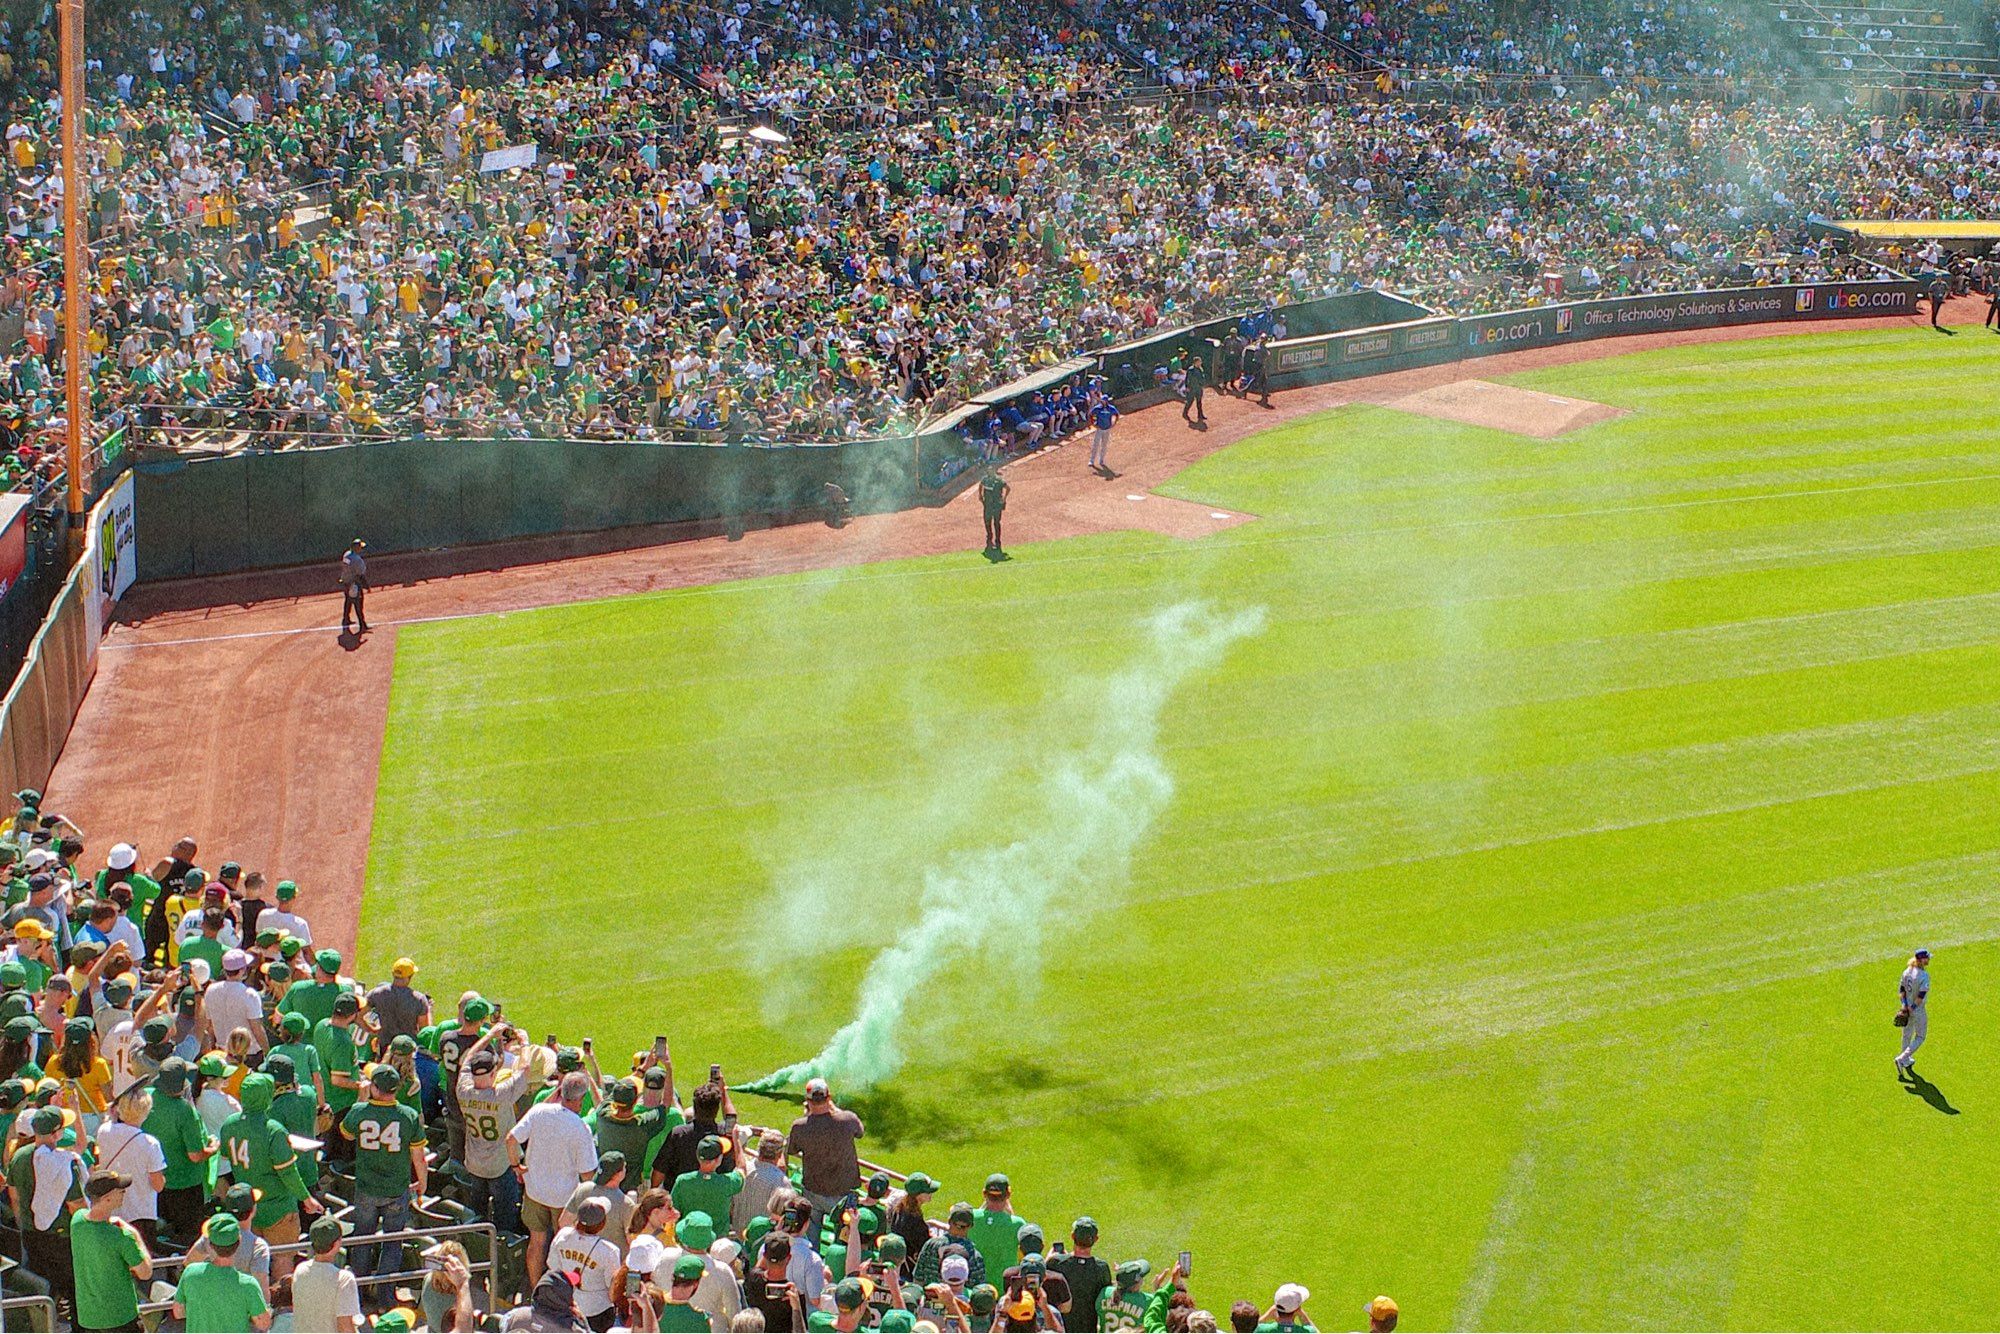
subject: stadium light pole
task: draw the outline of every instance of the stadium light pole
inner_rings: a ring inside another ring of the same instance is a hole
[[[80,128],[83,106],[83,0],[58,0],[63,198],[64,316],[68,546],[73,555],[82,542],[84,521],[83,446],[87,405],[84,326],[88,309],[85,264],[86,247],[81,199],[83,183],[80,156]]]

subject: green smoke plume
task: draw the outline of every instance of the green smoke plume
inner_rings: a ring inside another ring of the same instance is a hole
[[[1262,607],[1225,616],[1198,601],[1175,604],[1149,618],[1146,647],[1129,666],[1105,679],[1091,729],[1077,743],[1051,758],[1022,834],[1008,843],[960,852],[925,870],[914,919],[870,964],[860,984],[857,1016],[833,1035],[819,1055],[775,1072],[738,1090],[771,1093],[820,1076],[849,1087],[870,1087],[895,1075],[906,1058],[898,1038],[908,1001],[941,974],[991,941],[1035,942],[1046,909],[1064,889],[1122,884],[1136,845],[1164,811],[1174,791],[1173,780],[1157,751],[1158,722],[1170,697],[1189,677],[1214,665],[1233,643],[1263,627]]]

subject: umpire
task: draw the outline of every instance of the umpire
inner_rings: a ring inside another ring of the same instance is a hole
[[[343,599],[342,616],[342,633],[350,632],[350,620],[358,623],[358,633],[367,633],[369,629],[365,617],[365,593],[368,587],[367,566],[365,556],[366,542],[357,537],[342,556],[337,581],[342,590]]]

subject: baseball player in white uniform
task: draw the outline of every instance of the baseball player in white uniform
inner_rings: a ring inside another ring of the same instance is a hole
[[[1927,999],[1931,983],[1927,968],[1931,953],[1926,949],[1919,949],[1913,955],[1899,982],[1900,1003],[1908,1021],[1903,1028],[1903,1046],[1895,1061],[1899,1074],[1912,1068],[1916,1051],[1923,1045],[1927,1035]]]

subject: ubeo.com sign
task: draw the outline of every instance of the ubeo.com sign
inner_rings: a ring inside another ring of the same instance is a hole
[[[1460,346],[1470,355],[1595,338],[1767,322],[1917,313],[1921,286],[1910,279],[1890,282],[1754,288],[1665,294],[1576,303],[1460,319]]]

